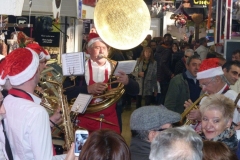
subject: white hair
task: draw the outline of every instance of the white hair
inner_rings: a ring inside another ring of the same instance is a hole
[[[191,57],[192,56],[194,55],[194,51],[191,49],[186,49],[184,53],[185,56],[187,53],[191,53]]]
[[[152,160],[157,160],[161,159],[168,160],[202,160],[202,151],[203,143],[201,138],[193,129],[188,126],[181,126],[183,127],[171,128],[170,128],[162,132],[155,137],[151,144],[151,149],[149,159]]]

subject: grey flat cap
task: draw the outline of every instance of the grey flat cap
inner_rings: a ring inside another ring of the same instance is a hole
[[[180,114],[167,109],[166,107],[161,105],[162,106],[147,106],[141,107],[135,110],[131,115],[130,122],[130,126],[131,130],[149,130],[159,128],[163,125],[169,123],[175,123],[179,121],[181,117]]]

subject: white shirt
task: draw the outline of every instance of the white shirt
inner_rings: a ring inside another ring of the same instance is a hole
[[[94,62],[90,59],[86,61],[85,70],[85,79],[88,86],[89,84],[90,77],[89,68],[88,61],[91,60],[92,71],[93,75],[92,74],[93,78],[93,81],[97,83],[99,82],[103,82],[105,79],[105,69],[109,70],[108,71],[108,79],[111,73],[111,65],[107,60],[105,64],[106,65],[100,66],[95,62]]]
[[[0,160],[6,160],[5,153],[4,154],[5,149],[4,148],[5,146],[3,142],[0,142]],[[0,129],[0,131],[2,131],[2,126]],[[0,127],[1,126],[3,125],[0,125]]]
[[[202,45],[200,45],[195,51],[198,53],[201,59],[202,60],[206,59],[207,54],[209,51],[210,50],[206,47]]]
[[[238,79],[235,84],[230,86],[231,89],[238,93],[240,93],[240,79]]]
[[[12,151],[14,160],[48,160],[57,159],[53,156],[51,134],[49,120],[49,116],[45,108],[36,103],[40,103],[41,99],[33,95],[31,95],[34,100],[34,102],[20,98],[15,97],[9,94],[4,100],[4,104],[6,111],[6,117],[4,120],[6,130]]]

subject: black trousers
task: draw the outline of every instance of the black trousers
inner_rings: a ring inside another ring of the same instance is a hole
[[[168,89],[170,83],[168,82],[160,82],[161,92],[160,100],[160,104],[164,105],[165,99]]]
[[[145,102],[145,106],[150,105],[151,104],[152,96],[150,95],[146,95],[145,97],[144,95]],[[140,95],[138,95],[136,101],[136,108],[138,108],[142,106],[141,104],[142,100],[142,96]]]

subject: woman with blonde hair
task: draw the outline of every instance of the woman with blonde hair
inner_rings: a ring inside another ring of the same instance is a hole
[[[140,91],[137,97],[136,106],[136,108],[142,107],[141,106],[142,97],[146,98],[145,99],[145,105],[150,105],[151,103],[152,98],[152,94],[154,91],[154,96],[156,96],[158,91],[157,80],[157,64],[155,60],[153,55],[152,50],[150,47],[145,47],[142,52],[140,58],[137,59],[137,64],[133,73],[134,76],[139,85]]]
[[[202,116],[202,134],[203,140],[215,141],[219,141],[222,142],[228,146],[230,150],[235,152],[237,150],[237,146],[238,142],[235,129],[233,123],[232,124],[234,109],[235,111],[235,105],[233,101],[223,95],[219,94],[213,94],[203,99],[200,107],[200,111]]]

